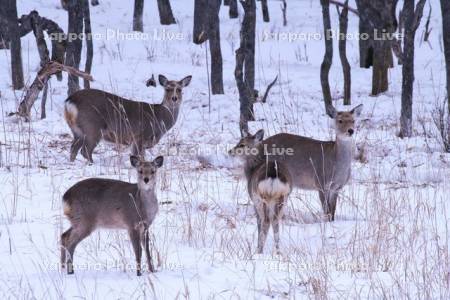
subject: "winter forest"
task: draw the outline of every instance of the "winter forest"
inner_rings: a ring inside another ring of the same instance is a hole
[[[0,0],[0,297],[10,299],[450,299],[450,0]]]

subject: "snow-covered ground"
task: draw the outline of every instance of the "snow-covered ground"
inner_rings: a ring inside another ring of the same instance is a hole
[[[32,121],[28,123],[6,115],[16,109],[24,92],[11,90],[9,51],[0,51],[1,89],[0,161],[0,295],[6,298],[54,298],[74,297],[94,299],[113,298],[201,299],[302,298],[393,298],[425,299],[450,297],[449,232],[450,155],[443,153],[432,119],[432,111],[443,102],[445,77],[441,38],[440,8],[437,0],[430,1],[433,8],[430,44],[421,42],[424,20],[417,33],[416,78],[414,85],[414,138],[398,139],[401,86],[401,66],[390,70],[389,92],[377,97],[370,97],[371,70],[359,69],[358,40],[348,41],[349,58],[352,68],[352,100],[354,105],[364,103],[364,110],[357,127],[356,141],[364,157],[353,162],[352,180],[343,190],[337,207],[337,220],[332,223],[321,222],[319,199],[317,193],[294,190],[285,211],[281,235],[281,256],[274,253],[272,235],[267,239],[265,255],[256,255],[256,221],[246,189],[246,184],[234,162],[227,157],[226,150],[238,140],[239,103],[234,77],[234,52],[239,44],[239,19],[229,20],[227,8],[221,9],[221,30],[224,71],[225,95],[209,97],[205,47],[192,44],[193,1],[171,0],[178,24],[164,27],[159,24],[156,1],[145,2],[144,29],[149,36],[143,40],[123,40],[111,36],[112,32],[131,33],[133,1],[100,0],[100,5],[91,9],[93,32],[104,36],[94,41],[93,87],[110,91],[129,98],[156,103],[162,99],[163,88],[147,88],[144,82],[154,74],[164,74],[171,80],[193,74],[192,84],[184,90],[184,100],[177,124],[147,156],[166,154],[165,164],[159,173],[157,189],[161,209],[152,227],[153,254],[158,266],[158,273],[135,277],[133,249],[124,231],[97,231],[79,245],[75,255],[76,273],[70,277],[59,269],[59,236],[69,225],[62,212],[61,196],[76,181],[93,176],[113,178],[134,182],[135,176],[128,160],[129,149],[101,143],[94,153],[95,164],[89,165],[80,157],[73,163],[69,163],[70,131],[62,116],[67,82],[51,81],[46,120],[39,120],[40,103],[36,103]],[[324,113],[319,77],[319,71],[324,49],[323,40],[285,40],[285,34],[323,33],[320,1],[288,1],[288,26],[283,28],[280,1],[269,1],[271,23],[263,23],[258,3],[256,62],[256,87],[261,90],[278,74],[279,79],[266,104],[255,104],[257,121],[250,124],[252,132],[263,127],[268,135],[287,132],[323,139],[333,139],[332,123]],[[67,13],[61,9],[58,0],[21,1],[17,2],[19,15],[34,9],[67,29]],[[29,34],[22,41],[24,72],[28,85],[32,82],[40,65],[33,35]],[[338,107],[342,108],[343,79],[336,45],[330,78],[332,93]],[[358,19],[350,13],[349,33],[357,33]],[[210,158],[214,165],[205,168],[198,160],[198,155]],[[333,29],[338,29],[336,7],[331,7]]]

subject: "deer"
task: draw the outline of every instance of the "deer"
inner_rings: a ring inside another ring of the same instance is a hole
[[[244,171],[246,176],[248,193],[254,205],[257,219],[258,240],[257,247],[257,253],[263,253],[264,247],[270,226],[272,226],[276,250],[279,254],[279,244],[280,240],[279,233],[279,224],[282,217],[282,210],[292,189],[292,181],[290,173],[285,164],[276,160],[268,162],[264,156],[254,156],[252,150],[258,150],[265,132],[261,130],[254,136],[248,134],[243,137],[234,148],[229,151],[231,156],[238,157],[244,161]]]
[[[192,76],[188,76],[179,81],[169,80],[163,75],[159,75],[158,79],[160,84],[166,90],[161,104],[152,104],[129,100],[102,90],[94,89],[86,89],[78,91],[69,96],[65,102],[64,117],[73,134],[73,139],[70,150],[70,161],[73,162],[81,148],[81,153],[92,165],[93,161],[92,153],[101,139],[121,145],[132,145],[132,155],[144,155],[144,149],[150,149],[159,142],[163,135],[173,127],[177,120],[182,100],[182,89],[190,84]]]
[[[264,131],[260,130],[253,135],[247,132],[242,132],[247,144],[253,144],[256,150],[250,159],[256,161],[275,161],[286,166],[292,179],[293,187],[305,190],[313,190],[318,192],[323,212],[327,221],[334,221],[338,196],[343,187],[347,184],[351,176],[351,164],[353,157],[353,136],[355,132],[355,119],[360,116],[363,107],[362,103],[349,111],[338,111],[331,105],[327,107],[327,114],[334,120],[335,134],[335,141],[323,141],[287,133],[280,133],[263,140]]]
[[[92,178],[81,181],[69,188],[63,196],[63,211],[72,226],[61,235],[61,269],[67,268],[67,274],[74,274],[73,260],[75,249],[79,243],[93,232],[99,228],[114,229],[127,229],[135,255],[137,276],[141,276],[141,266],[142,248],[144,249],[147,260],[149,272],[155,272],[149,248],[149,228],[158,212],[158,202],[155,191],[157,169],[163,165],[163,157],[159,156],[150,162],[136,156],[130,156],[130,162],[137,172],[137,183],[134,184],[117,180],[97,178]]]

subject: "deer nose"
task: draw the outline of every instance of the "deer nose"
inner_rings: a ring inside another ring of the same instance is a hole
[[[348,129],[349,136],[350,134],[351,136],[354,132],[354,130],[352,129]]]
[[[178,100],[177,96],[172,96],[172,101],[176,102]]]
[[[145,183],[147,184],[149,182],[149,178],[145,177],[144,180]]]

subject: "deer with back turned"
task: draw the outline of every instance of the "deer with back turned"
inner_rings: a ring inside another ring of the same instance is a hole
[[[91,163],[93,162],[92,154],[101,139],[118,144],[132,146],[132,154],[144,156],[144,149],[150,149],[159,142],[163,135],[173,127],[177,120],[182,100],[182,89],[190,84],[191,75],[179,81],[168,80],[165,76],[159,74],[159,83],[165,90],[162,104],[152,104],[129,100],[107,92],[95,89],[87,89],[78,91],[69,96],[65,103],[64,116],[73,134],[73,139],[70,152],[70,161],[74,161],[80,149],[83,156]]]
[[[334,121],[336,141],[322,141],[302,136],[285,133],[280,133],[263,140],[263,130],[258,131],[255,135],[244,133],[245,144],[252,144],[254,149],[253,154],[247,157],[247,161],[263,162],[268,161],[274,161],[285,165],[291,177],[293,186],[301,189],[318,191],[322,209],[328,220],[334,222],[338,195],[349,180],[351,175],[351,164],[353,157],[353,136],[355,132],[355,119],[361,114],[362,104],[349,111],[338,111],[332,106],[327,107],[327,113]]]
[[[79,182],[66,191],[63,197],[63,209],[64,213],[71,223],[71,227],[61,235],[61,268],[67,267],[68,274],[74,273],[73,261],[75,248],[85,238],[98,228],[121,229],[127,230],[132,244],[136,259],[137,275],[141,276],[141,265],[142,247],[145,251],[148,267],[151,272],[155,270],[153,266],[149,248],[149,235],[148,230],[158,211],[158,202],[155,191],[157,169],[163,165],[163,157],[159,156],[152,162],[143,161],[139,157],[131,156],[130,160],[138,175],[138,179],[136,184],[116,180],[96,178],[87,179]]]
[[[245,133],[243,137],[234,148],[229,151],[230,155],[240,158],[244,163],[244,170],[247,180],[247,187],[249,195],[254,205],[257,219],[258,239],[257,252],[262,254],[270,225],[272,225],[276,251],[279,252],[279,224],[282,217],[282,211],[286,201],[292,189],[292,180],[288,168],[280,160],[269,161],[263,156],[254,155],[253,151],[259,149],[264,135],[263,130],[259,130],[255,136]]]

